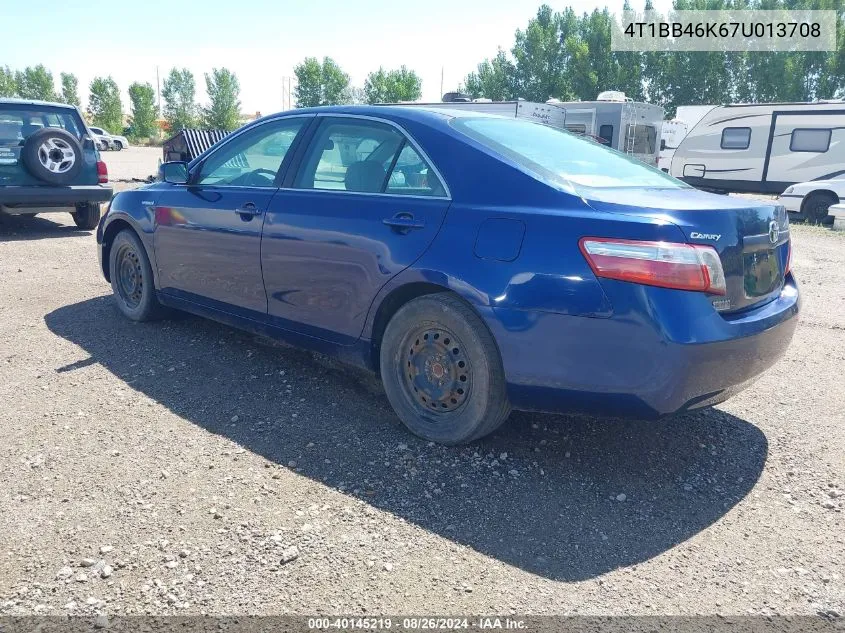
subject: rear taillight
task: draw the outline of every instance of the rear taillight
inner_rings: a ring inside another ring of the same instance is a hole
[[[594,274],[599,277],[668,288],[703,292],[721,295],[726,294],[726,282],[721,262],[715,249],[709,246],[667,242],[642,241],[587,237],[580,240],[579,245]]]
[[[98,182],[102,184],[103,183],[108,183],[108,170],[106,165],[104,161],[97,161],[96,166],[97,166]]]

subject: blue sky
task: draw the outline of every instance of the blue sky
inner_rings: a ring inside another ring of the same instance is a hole
[[[36,10],[24,0],[0,0],[0,24],[16,24],[22,28],[5,29],[0,45],[0,64],[16,68],[43,63],[58,80],[59,72],[74,72],[79,78],[83,105],[87,104],[87,87],[94,75],[112,75],[123,90],[124,110],[128,110],[127,88],[132,81],[148,81],[155,87],[157,66],[163,78],[171,66],[187,67],[196,75],[198,102],[205,99],[203,72],[222,65],[234,71],[240,79],[242,109],[246,112],[260,111],[265,114],[283,109],[287,105],[283,78],[293,76],[293,67],[306,56],[332,56],[350,76],[353,85],[363,86],[367,73],[380,67],[391,68],[405,64],[422,75],[424,100],[440,100],[441,66],[444,71],[444,89],[452,89],[486,56],[492,56],[499,46],[511,49],[515,29],[524,27],[540,5],[540,0],[425,0],[414,2],[375,0],[315,0],[293,3],[276,0],[205,0],[143,0],[139,2],[88,3],[88,10],[69,0],[41,0]],[[568,5],[580,12],[607,5],[613,12],[621,11],[622,0],[575,0],[565,3],[550,3],[557,11]],[[656,7],[665,10],[670,0],[657,0]],[[50,17],[28,28],[38,16]]]

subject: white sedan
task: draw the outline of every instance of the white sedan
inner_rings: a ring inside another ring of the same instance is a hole
[[[845,198],[845,178],[841,179],[819,180],[800,183],[790,186],[780,195],[779,200],[785,207],[791,218],[802,219],[813,224],[832,224],[832,217],[828,215],[828,211],[831,206],[838,203]]]

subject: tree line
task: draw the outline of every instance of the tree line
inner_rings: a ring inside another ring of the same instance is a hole
[[[594,100],[602,90],[622,90],[628,97],[661,105],[671,117],[678,105],[741,102],[807,101],[845,96],[845,7],[840,0],[673,0],[673,10],[767,9],[833,9],[838,17],[837,48],[832,52],[611,52],[613,16],[607,8],[578,15],[571,6],[558,12],[543,4],[524,29],[516,29],[513,46],[481,61],[456,89],[473,97],[497,100]],[[297,107],[348,104],[417,101],[422,95],[422,78],[406,66],[369,72],[362,88],[350,85],[350,76],[331,58],[306,57],[294,70],[297,80],[294,92]],[[161,112],[170,130],[193,127],[233,130],[240,124],[240,86],[236,75],[224,67],[204,74],[209,103],[200,107],[196,102],[196,81],[189,69],[172,68],[163,83]],[[51,72],[41,65],[15,72],[0,66],[0,95],[79,104],[78,79],[72,74],[61,72],[58,92]],[[92,122],[111,132],[123,131],[122,107],[119,88],[112,77],[96,77],[90,84],[87,111]],[[157,131],[155,93],[151,84],[136,82],[130,86],[130,134],[139,138],[151,136]],[[644,10],[653,11],[652,0],[645,0]],[[632,10],[628,0],[623,10]]]
[[[195,101],[196,85],[194,75],[187,69],[172,68],[164,81],[161,95],[163,102],[161,115],[171,131],[195,127],[210,129],[235,130],[240,124],[240,87],[236,74],[225,68],[214,68],[211,73],[204,74],[209,102],[207,106],[199,106]],[[129,126],[124,126],[122,101],[119,86],[112,77],[94,77],[89,86],[89,97],[86,111],[91,123],[112,133],[125,133],[137,139],[155,137],[159,129],[157,122],[159,114],[154,87],[148,82],[134,82],[129,86],[130,110]],[[0,96],[65,103],[80,106],[77,77],[69,73],[60,73],[61,89],[57,92],[53,74],[41,64],[14,72],[7,67],[0,67]]]
[[[397,69],[386,70],[382,67],[368,74],[363,88],[351,86],[349,77],[332,58],[326,57],[321,61],[314,57],[308,57],[293,69],[298,82],[294,90],[297,107],[314,107],[323,105],[393,103],[403,101],[415,101],[420,99],[422,92],[422,81],[415,71],[409,69],[404,65]]]
[[[678,105],[748,102],[809,101],[842,97],[845,93],[845,7],[841,0],[673,0],[673,10],[702,10],[745,9],[836,10],[838,22],[837,50],[833,52],[612,52],[611,35],[614,17],[607,8],[579,15],[570,7],[556,13],[548,4],[542,6],[524,29],[516,29],[513,47],[507,52],[501,49],[481,62],[458,89],[472,96],[501,100],[520,98],[543,102],[551,98],[563,100],[594,100],[602,90],[622,90],[630,97],[663,106],[671,117]],[[644,11],[654,11],[652,0],[646,0]],[[626,0],[624,10],[633,10]]]

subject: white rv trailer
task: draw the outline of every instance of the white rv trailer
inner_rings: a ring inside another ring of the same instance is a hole
[[[665,172],[669,173],[675,151],[693,126],[715,106],[711,105],[698,105],[694,106],[677,106],[675,119],[663,121],[658,161],[658,167]]]
[[[518,118],[525,118],[592,138],[599,142],[631,155],[648,164],[656,165],[659,148],[659,141],[663,119],[663,108],[651,104],[634,102],[620,92],[609,91],[601,93],[596,101],[563,102],[551,99],[546,104],[521,100],[496,102],[487,100],[402,104],[429,108],[458,109]]]
[[[740,104],[713,107],[689,131],[676,150],[672,159],[670,173],[696,187],[723,192],[780,193],[796,183],[832,178],[845,173],[845,103],[839,101],[810,103]]]

